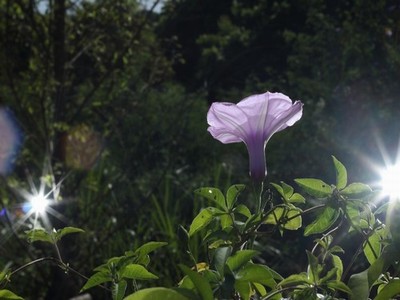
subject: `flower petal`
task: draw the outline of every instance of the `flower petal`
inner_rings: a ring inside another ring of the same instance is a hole
[[[300,101],[296,101],[293,105],[288,106],[279,99],[271,99],[269,106],[270,107],[264,129],[264,137],[267,142],[273,134],[282,130],[289,126],[291,126],[295,123],[301,118],[302,114],[302,109],[303,105]]]
[[[231,143],[244,141],[249,131],[248,119],[246,115],[236,104],[230,103],[213,103],[210,108],[207,115],[207,121],[209,125],[208,131],[212,134],[213,137],[217,139],[223,143]]]

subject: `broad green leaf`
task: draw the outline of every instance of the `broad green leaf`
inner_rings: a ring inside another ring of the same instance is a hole
[[[226,204],[228,208],[228,209],[232,209],[236,201],[239,194],[245,189],[245,185],[241,184],[235,184],[237,185],[232,185],[228,190],[226,196]]]
[[[8,290],[4,289],[3,289],[1,290],[0,291],[0,299],[5,300],[23,300],[23,298],[19,296]]]
[[[348,286],[352,292],[352,294],[350,298],[352,300],[368,300],[369,296],[369,290],[370,288],[368,282],[368,270],[363,271],[363,272],[355,274],[352,275],[349,280]]]
[[[306,178],[302,178],[298,179],[295,179],[295,182],[308,194],[317,198],[323,198],[328,196],[332,194],[332,187],[321,180],[320,179]]]
[[[258,283],[262,284],[271,288],[275,288],[276,284],[276,283],[270,271],[266,266],[250,263],[248,263],[241,269],[235,274],[235,279],[238,281],[244,281],[254,283]]]
[[[230,256],[232,252],[232,247],[228,246],[229,247],[221,247],[216,249],[214,253],[214,265],[217,271],[218,271],[222,276],[224,272],[224,268],[227,260]]]
[[[305,203],[305,199],[302,195],[298,193],[295,193],[287,200],[291,203]]]
[[[167,242],[158,242],[152,241],[147,243],[146,243],[141,246],[134,251],[134,255],[135,254],[139,257],[145,256],[146,255],[154,251],[159,248],[164,246],[168,244]]]
[[[302,225],[302,218],[300,214],[301,210],[284,207],[275,207],[275,208],[267,217],[267,218],[264,223],[267,224],[276,224],[281,223],[283,228],[290,230],[295,230],[299,229]]]
[[[364,254],[371,265],[375,262],[378,257],[380,256],[381,252],[382,243],[381,242],[383,237],[381,237],[380,233],[376,230],[368,239],[364,244],[363,246]]]
[[[308,268],[307,272],[308,274],[308,278],[313,282],[318,283],[319,279],[318,260],[312,253],[307,250],[306,253],[307,253],[308,261]]]
[[[239,204],[234,210],[235,213],[238,213],[248,218],[252,217],[251,216],[251,212],[245,205],[241,204]]]
[[[332,254],[333,262],[334,265],[337,271],[336,272],[336,279],[340,281],[343,273],[343,265],[342,261],[339,256]]]
[[[334,163],[336,174],[336,188],[340,190],[346,187],[347,183],[347,171],[343,164],[333,156],[332,157]]]
[[[124,300],[155,300],[159,299],[166,300],[186,300],[197,299],[195,298],[189,298],[185,296],[180,293],[175,289],[170,289],[162,287],[156,287],[154,288],[149,288],[140,290],[124,298]]]
[[[319,214],[315,220],[305,228],[304,235],[308,236],[312,234],[322,233],[331,227],[338,217],[340,212],[329,206],[326,206],[321,214]]]
[[[252,294],[252,290],[249,282],[241,281],[235,281],[234,287],[235,289],[239,294],[241,298],[240,299],[246,300],[250,300],[251,294]]]
[[[124,280],[122,280],[117,283],[113,284],[112,290],[113,300],[121,300],[124,298],[127,286],[127,282]]]
[[[191,236],[206,226],[212,221],[213,217],[213,213],[215,209],[211,207],[209,207],[204,209],[195,217],[190,226],[189,232],[189,236]]]
[[[55,233],[56,241],[58,241],[64,236],[68,234],[77,233],[82,233],[85,231],[79,228],[71,227],[65,227],[59,230]]]
[[[232,226],[233,222],[231,215],[227,214],[224,214],[220,216],[220,218],[221,228],[224,229],[228,227]]]
[[[40,241],[47,242],[53,244],[57,241],[54,240],[53,234],[51,233],[49,233],[43,229],[31,229],[33,230],[25,231],[25,232],[27,235],[28,241],[31,242]]]
[[[195,286],[202,298],[202,300],[212,300],[214,299],[212,290],[210,285],[208,281],[198,273],[194,271],[183,265],[180,265],[180,267],[185,274],[189,277]]]
[[[112,281],[111,275],[107,273],[103,272],[97,272],[89,278],[85,285],[84,285],[80,291],[81,292],[93,287],[109,281]]]
[[[327,282],[326,285],[330,288],[344,292],[350,295],[352,294],[352,290],[344,283],[341,281],[336,280],[332,280]]]
[[[307,274],[305,273],[302,273],[298,274],[293,274],[279,282],[278,286],[284,287],[301,285],[304,284],[312,284],[312,283],[308,278]]]
[[[342,194],[348,196],[358,196],[372,192],[372,190],[368,185],[361,183],[352,183],[339,192]]]
[[[285,198],[285,194],[282,187],[278,184],[274,183],[270,183],[277,191],[283,198]]]
[[[284,182],[282,180],[281,183],[285,197],[285,199],[288,199],[292,197],[294,191],[293,187],[292,187]]]
[[[262,284],[256,283],[252,283],[252,285],[253,285],[255,289],[261,297],[263,297],[267,295],[267,292],[265,288]],[[281,299],[281,295],[280,297],[277,299]]]
[[[158,279],[158,276],[148,271],[144,266],[137,264],[129,264],[122,269],[120,273],[122,278],[126,278],[140,280]]]
[[[224,210],[225,210],[226,212],[227,208],[225,201],[225,198],[223,194],[219,189],[215,188],[207,187],[203,187],[205,188],[202,188],[195,190],[195,193],[204,197],[214,202],[218,205]]]
[[[236,272],[238,270],[244,265],[249,262],[252,258],[258,254],[259,254],[259,252],[255,250],[238,250],[234,255],[229,257],[227,260],[227,264],[230,269],[232,272]]]
[[[387,283],[374,299],[375,300],[388,300],[394,298],[394,296],[399,296],[400,294],[400,279],[396,278],[397,279],[393,279],[388,283]]]

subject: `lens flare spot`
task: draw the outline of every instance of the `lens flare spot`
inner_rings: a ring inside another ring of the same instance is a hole
[[[20,147],[22,139],[22,134],[13,115],[9,109],[0,106],[0,174],[5,175],[9,173],[12,169],[14,162],[16,156]]]
[[[381,178],[380,185],[382,189],[382,193],[386,196],[389,196],[391,200],[393,199],[397,200],[400,199],[400,164],[396,164],[387,168],[387,169],[381,172]]]

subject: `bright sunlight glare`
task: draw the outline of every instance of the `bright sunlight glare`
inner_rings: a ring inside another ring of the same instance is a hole
[[[399,163],[389,167],[385,170],[381,172],[381,178],[380,185],[382,189],[382,193],[386,196],[389,196],[391,200],[399,200],[400,198],[400,165]]]
[[[39,195],[32,196],[30,200],[30,203],[32,207],[33,212],[41,214],[45,212],[46,208],[49,203],[49,201],[45,196],[38,194]]]

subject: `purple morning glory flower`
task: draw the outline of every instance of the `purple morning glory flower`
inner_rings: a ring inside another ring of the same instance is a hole
[[[250,162],[250,174],[254,181],[261,181],[266,177],[265,150],[265,145],[273,134],[291,126],[301,118],[303,104],[299,101],[294,102],[287,96],[283,94],[267,92],[263,94],[253,95],[241,100],[238,104],[223,102],[216,102],[211,105],[207,115],[207,120],[209,125],[208,130],[214,138],[225,144],[229,143],[244,142],[248,150]]]

